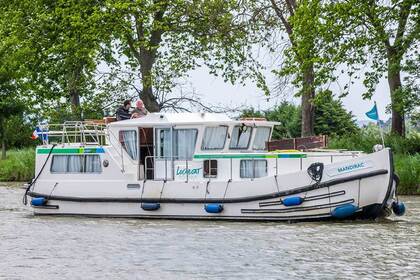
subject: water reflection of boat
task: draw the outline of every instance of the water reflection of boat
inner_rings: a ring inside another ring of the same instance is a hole
[[[270,139],[273,127],[276,123],[258,119],[252,120],[233,120],[222,114],[198,113],[183,113],[177,114],[155,113],[142,118],[101,125],[93,122],[67,122],[58,129],[48,126],[49,142],[36,149],[36,177],[26,193],[32,198],[31,203],[35,214],[85,215],[98,216],[153,218],[253,220],[302,220],[340,218],[374,218],[388,215],[392,206],[397,214],[403,214],[404,205],[394,199],[398,180],[394,172],[391,150],[387,148],[370,154],[341,151],[313,152],[287,151],[267,152],[265,143]]]

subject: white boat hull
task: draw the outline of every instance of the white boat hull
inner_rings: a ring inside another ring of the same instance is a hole
[[[354,213],[350,213],[346,218],[375,218],[385,215],[393,201],[396,188],[391,150],[385,149],[381,151],[349,160],[324,165],[323,177],[319,183],[315,183],[308,175],[306,169],[297,172],[242,181],[195,181],[184,182],[180,181],[124,180],[120,179],[99,181],[73,180],[62,181],[43,179],[36,183],[28,194],[32,197],[44,197],[47,202],[43,205],[33,207],[35,215],[77,215],[119,217],[185,219],[261,220],[314,220],[336,218],[334,212],[337,208],[348,205],[354,205]],[[303,201],[300,205],[284,206],[284,200],[291,197],[300,197]],[[204,206],[209,204],[220,205],[224,209],[218,213],[208,213]],[[153,210],[143,210],[145,203],[159,204],[160,208]]]

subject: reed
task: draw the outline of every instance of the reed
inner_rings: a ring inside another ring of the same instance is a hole
[[[7,153],[7,158],[4,160],[0,160],[0,181],[29,181],[34,176],[35,156],[35,152],[33,148],[25,148],[27,149],[15,150],[9,150]]]

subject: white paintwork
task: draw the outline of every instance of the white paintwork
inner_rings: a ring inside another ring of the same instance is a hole
[[[59,209],[33,208],[36,214],[72,214],[139,217],[190,218],[245,219],[296,219],[329,217],[336,206],[348,202],[360,208],[374,204],[382,204],[388,193],[388,186],[393,177],[389,150],[387,149],[367,155],[349,152],[271,153],[252,150],[253,133],[248,150],[230,150],[228,140],[222,150],[200,151],[205,126],[228,125],[230,135],[234,126],[244,122],[232,120],[224,115],[194,113],[196,114],[151,114],[143,118],[113,123],[109,125],[107,132],[107,145],[102,147],[105,153],[100,153],[101,162],[108,161],[109,165],[101,173],[55,174],[50,172],[51,158],[46,162],[46,167],[31,189],[32,193],[40,194],[46,197],[65,197],[88,199],[129,199],[124,202],[84,202],[66,201],[50,199],[47,205],[58,205]],[[122,149],[117,137],[119,130],[136,129],[140,127],[163,127],[194,128],[198,130],[195,155],[207,154],[216,156],[237,157],[245,154],[252,156],[267,156],[267,176],[259,178],[240,178],[240,158],[218,158],[218,173],[216,178],[203,178],[203,159],[177,160],[167,162],[165,172],[165,161],[157,160],[155,171],[155,179],[146,179],[142,170],[139,174],[139,167],[137,161],[130,159],[126,151]],[[306,198],[319,195],[326,196],[315,200],[306,200],[302,205],[287,208],[279,203],[262,207],[259,203],[278,202],[280,198],[267,198],[241,202],[223,202],[227,200],[272,194],[310,185],[314,183],[307,173],[307,168],[314,162],[324,162],[324,174],[320,183],[381,170],[388,170],[386,174],[346,182],[327,187],[294,194]],[[224,206],[224,210],[217,214],[207,213],[204,209],[204,202],[215,198]],[[155,211],[146,211],[141,208],[140,198],[162,203],[160,209]],[[37,154],[36,163],[36,175],[40,171],[47,158],[47,154]],[[273,127],[275,123],[263,121],[247,122],[247,125]],[[307,158],[270,158],[281,154],[302,154]],[[161,202],[167,199],[204,200],[200,203],[176,202]],[[177,174],[179,169],[187,168],[200,170],[192,174]],[[67,143],[56,148],[75,148],[83,145]],[[348,168],[343,172],[338,172],[347,166],[358,166],[363,163],[361,168]],[[393,189],[387,204],[392,203]],[[315,206],[319,208],[300,211]],[[50,144],[39,148],[51,148]]]

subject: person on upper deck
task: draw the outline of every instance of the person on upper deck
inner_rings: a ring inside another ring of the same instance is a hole
[[[131,114],[129,111],[131,107],[131,101],[129,100],[125,100],[123,104],[124,105],[117,109],[116,113],[116,117],[117,121],[126,120],[131,118]]]
[[[133,109],[131,118],[139,118],[145,116],[149,113],[147,109],[146,109],[142,100],[141,99],[136,102],[136,106],[134,110]]]

